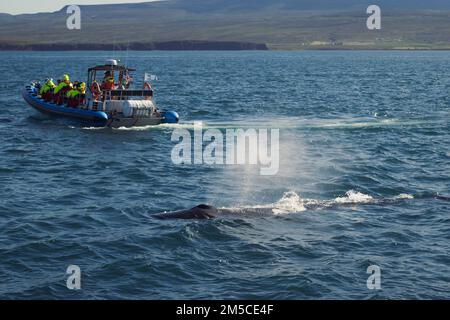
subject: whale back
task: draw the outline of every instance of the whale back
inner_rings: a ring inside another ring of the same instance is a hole
[[[154,218],[162,220],[179,219],[197,219],[202,220],[213,219],[217,217],[218,211],[214,206],[204,204],[200,205],[187,210],[182,210],[178,211],[161,213],[153,215]]]

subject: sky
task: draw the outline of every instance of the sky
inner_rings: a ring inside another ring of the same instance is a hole
[[[64,0],[20,0],[16,1],[6,0],[0,0],[0,12],[3,13],[18,14],[25,13],[50,12],[59,10],[66,5],[77,4],[79,5],[96,4],[123,3],[131,3],[144,2],[155,1],[153,0],[87,0],[74,0],[70,1]]]

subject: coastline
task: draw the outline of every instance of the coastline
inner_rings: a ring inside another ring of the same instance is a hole
[[[141,51],[217,51],[229,51],[252,50],[267,51],[269,49],[266,44],[258,43],[231,41],[204,41],[191,40],[187,41],[177,41],[157,42],[120,44],[102,43],[49,43],[45,44],[33,43],[20,44],[10,43],[0,43],[0,51],[100,51],[107,50],[124,51],[128,50]]]
[[[102,44],[84,43],[75,44],[71,43],[49,43],[45,44],[33,43],[0,43],[0,51],[86,51],[107,51],[111,50],[120,51],[225,51],[450,51],[450,44],[430,45],[414,44],[402,46],[396,46],[384,44],[379,46],[375,45],[315,45],[279,44],[273,44],[231,41],[204,41],[191,40],[187,41],[174,41],[124,44],[121,43],[117,44],[106,43]]]

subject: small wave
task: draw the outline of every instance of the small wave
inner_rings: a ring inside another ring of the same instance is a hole
[[[34,152],[32,150],[16,148],[10,148],[12,149],[8,149],[4,150],[5,153],[12,154],[23,154],[30,153]]]

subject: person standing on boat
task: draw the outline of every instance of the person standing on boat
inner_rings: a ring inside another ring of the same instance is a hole
[[[101,87],[102,90],[114,90],[115,88],[114,78],[109,70],[106,72],[105,72],[103,81]]]
[[[55,87],[54,92],[54,99],[55,103],[59,105],[63,104],[64,97],[66,93],[67,92],[72,89],[72,84],[71,84],[69,76],[65,74],[62,81]]]

